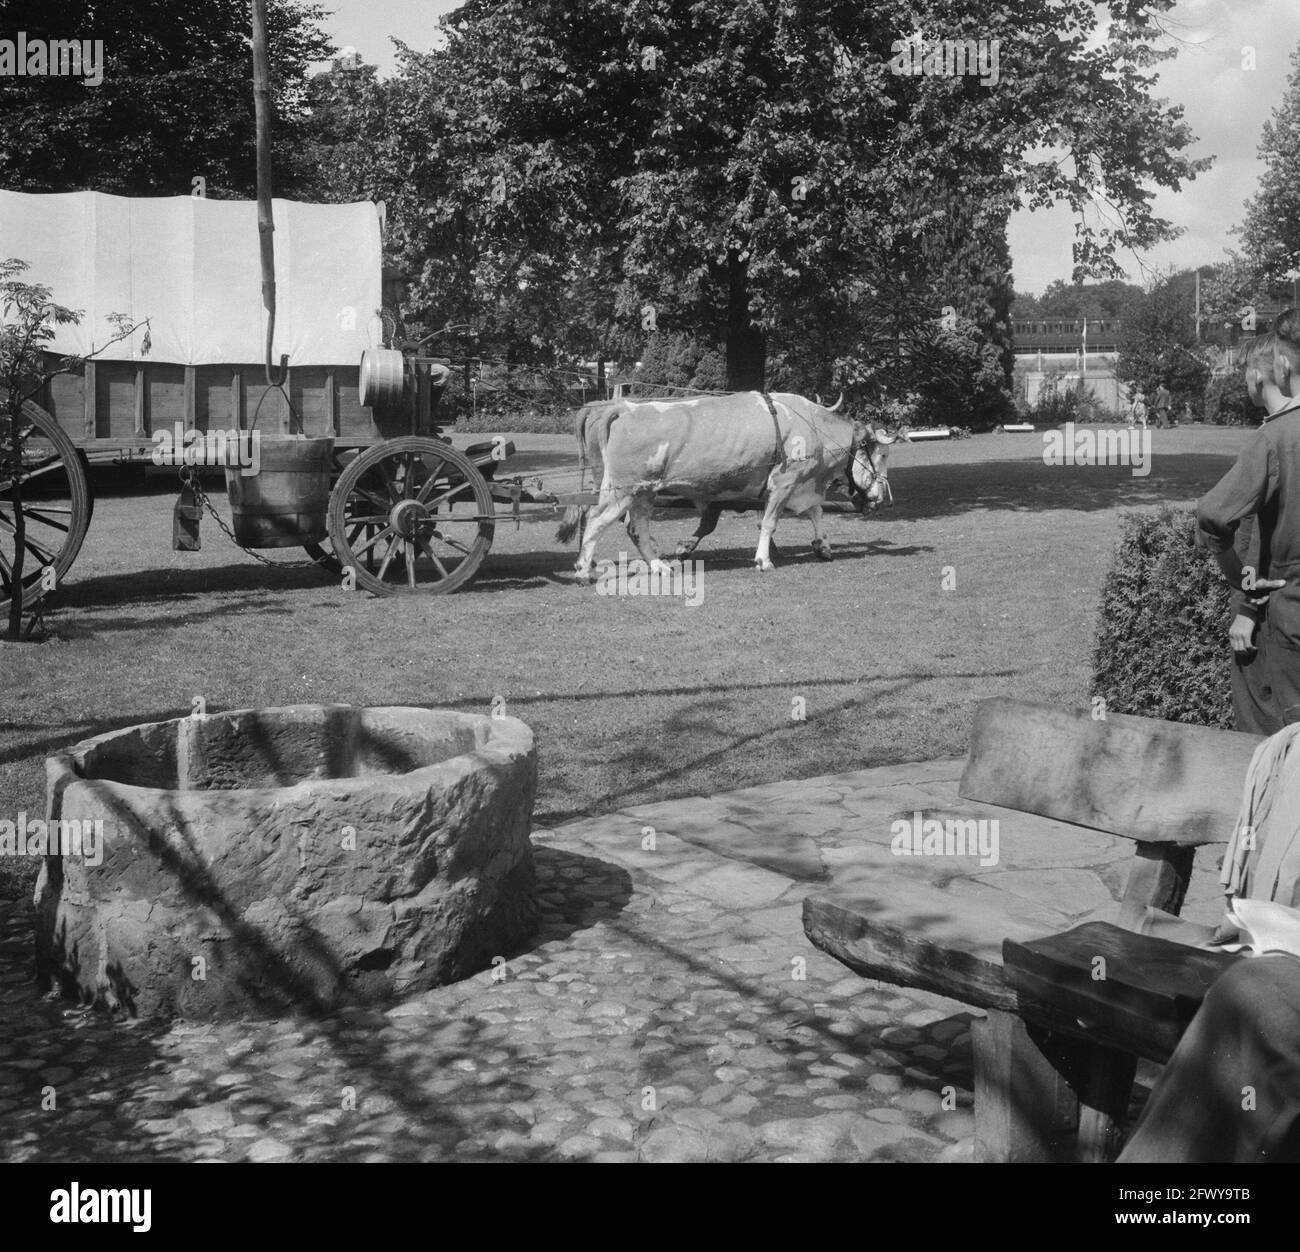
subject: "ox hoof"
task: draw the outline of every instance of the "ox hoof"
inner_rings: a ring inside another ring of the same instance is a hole
[[[596,577],[593,571],[590,567],[586,568],[576,566],[570,575],[571,581],[577,584],[590,584],[595,582]]]
[[[649,562],[649,570],[651,574],[658,576],[671,575],[673,571],[673,567],[670,563],[659,558],[657,558]]]
[[[814,544],[812,549],[814,553],[820,560],[827,561],[832,560],[832,554],[829,545],[825,544],[820,545]]]
[[[774,571],[776,567],[771,560],[763,560],[761,561],[755,560],[755,568],[761,572],[770,572]]]
[[[674,558],[679,560],[691,554],[695,550],[696,544],[689,542],[683,542],[676,546],[674,553]]]

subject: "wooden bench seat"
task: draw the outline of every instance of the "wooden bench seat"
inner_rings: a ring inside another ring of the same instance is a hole
[[[935,992],[984,1011],[973,1024],[977,1157],[986,1160],[1107,1159],[1115,1154],[1131,1090],[1135,1056],[1090,1042],[1087,1031],[1050,1030],[1024,979],[1009,978],[1002,944],[1023,945],[1075,926],[1064,911],[1037,905],[1025,915],[1012,905],[955,896],[942,885],[882,875],[879,886],[811,895],[804,903],[804,929],[810,940],[864,977]],[[1257,736],[1116,714],[1095,720],[1091,713],[997,698],[978,706],[959,794],[983,815],[1001,812],[1004,826],[1029,814],[1043,818],[1043,837],[1063,838],[1072,826],[1123,837],[1135,845],[1125,890],[1106,919],[1128,932],[1141,932],[1155,913],[1180,914],[1198,845],[1225,843],[1232,831]]]

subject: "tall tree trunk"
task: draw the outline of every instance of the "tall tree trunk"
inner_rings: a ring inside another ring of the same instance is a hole
[[[750,310],[746,263],[733,253],[729,260],[728,279],[728,309],[726,343],[726,364],[727,388],[733,391],[764,390],[767,343],[765,332],[754,323]]]

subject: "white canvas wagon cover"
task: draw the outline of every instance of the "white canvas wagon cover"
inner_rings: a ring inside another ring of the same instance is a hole
[[[256,202],[213,200],[199,197],[127,198],[93,192],[34,194],[0,191],[0,258],[16,257],[30,263],[21,280],[49,286],[55,303],[85,312],[81,324],[58,327],[51,351],[85,356],[113,336],[105,315],[116,313],[150,321],[152,346],[147,358],[140,355],[141,334],[108,348],[98,360],[150,360],[187,365],[258,363],[264,359],[264,330]],[[275,358],[288,353],[290,366],[356,364],[365,348],[378,343],[381,296],[381,205],[368,202],[322,205],[275,199],[273,206],[277,293]]]

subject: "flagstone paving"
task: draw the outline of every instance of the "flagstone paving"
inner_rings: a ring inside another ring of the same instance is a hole
[[[491,970],[384,1010],[359,1009],[329,1018],[212,1024],[121,1022],[36,996],[31,979],[31,918],[25,905],[0,902],[0,1158],[10,1160],[233,1160],[962,1161],[973,1155],[969,1011],[953,1002],[860,979],[809,944],[802,930],[801,901],[811,892],[895,874],[923,877],[964,900],[987,899],[1023,918],[1083,920],[1114,906],[1133,848],[1125,841],[1061,826],[1058,840],[1029,835],[1004,819],[997,865],[964,858],[894,855],[890,846],[895,821],[957,813],[958,761],[867,770],[638,807],[535,832],[542,925],[524,953],[504,954]],[[1192,894],[1202,912],[1213,907],[1213,866],[1200,866]]]

